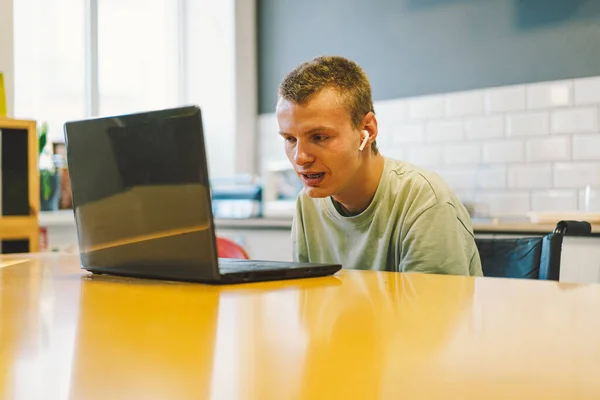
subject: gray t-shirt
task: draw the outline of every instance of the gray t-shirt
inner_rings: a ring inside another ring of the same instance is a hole
[[[349,217],[341,216],[330,197],[312,199],[303,192],[298,195],[296,215],[292,227],[293,257],[296,261],[334,263],[341,263],[344,268],[370,270],[482,276],[481,262],[476,246],[470,217],[460,201],[441,178],[433,172],[421,169],[411,164],[386,158],[381,179],[372,202],[362,213]]]

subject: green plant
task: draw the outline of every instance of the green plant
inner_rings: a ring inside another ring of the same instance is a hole
[[[38,134],[38,157],[41,155],[46,145],[47,141],[47,137],[48,125],[45,121],[42,125],[40,130]]]
[[[46,170],[41,170],[40,173],[41,180],[42,186],[41,184],[42,197],[44,201],[49,201],[52,190],[51,183],[51,179],[54,175],[54,172],[53,172]]]
[[[48,201],[51,195],[52,191],[52,178],[55,173],[54,169],[51,164],[46,167],[42,161],[43,154],[46,147],[47,141],[48,124],[45,121],[41,126],[41,127],[38,133],[38,160],[40,167],[41,194],[44,201]]]

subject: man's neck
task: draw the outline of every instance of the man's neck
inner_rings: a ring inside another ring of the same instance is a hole
[[[348,189],[341,193],[334,195],[333,198],[338,204],[338,208],[342,209],[344,215],[356,215],[364,211],[371,203],[377,190],[382,174],[384,166],[384,159],[382,155],[372,155],[363,165],[355,177],[355,182]]]

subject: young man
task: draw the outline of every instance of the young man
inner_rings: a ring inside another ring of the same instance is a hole
[[[284,139],[286,154],[303,183],[304,189],[297,199],[297,210],[292,229],[294,259],[298,261],[341,263],[345,268],[481,276],[481,262],[475,243],[470,217],[462,204],[438,175],[403,162],[385,158],[379,153],[376,143],[378,127],[372,102],[370,82],[364,72],[356,63],[341,57],[320,57],[302,64],[288,74],[280,84],[276,111],[280,132]]]

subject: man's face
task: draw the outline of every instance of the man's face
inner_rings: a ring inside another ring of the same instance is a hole
[[[302,105],[296,104],[284,99],[278,101],[276,112],[281,136],[284,138],[286,154],[301,180],[308,195],[314,198],[333,196],[346,190],[352,183],[360,166],[360,153],[358,149],[362,138],[361,131],[353,127],[349,111],[342,103],[336,90],[332,89],[325,89],[315,95],[307,103]]]

